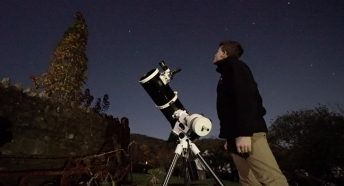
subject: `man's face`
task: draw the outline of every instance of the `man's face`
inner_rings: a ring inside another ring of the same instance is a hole
[[[213,62],[215,64],[219,61],[228,57],[227,53],[225,51],[224,53],[221,47],[219,47],[214,57]]]

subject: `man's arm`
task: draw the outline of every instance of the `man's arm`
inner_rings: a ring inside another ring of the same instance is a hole
[[[254,131],[252,127],[252,123],[254,122],[255,116],[254,111],[255,113],[255,87],[256,85],[254,81],[250,71],[244,63],[240,62],[236,62],[233,66],[233,82],[234,86],[235,106],[237,129],[239,136],[252,136]]]
[[[251,136],[253,135],[253,131],[252,124],[254,118],[253,114],[254,98],[254,91],[255,83],[253,79],[252,75],[249,69],[244,64],[239,62],[240,63],[235,63],[233,71],[233,75],[235,91],[236,111],[237,124],[237,128],[239,135],[235,140],[236,148],[238,153],[247,153],[251,152],[252,148]]]

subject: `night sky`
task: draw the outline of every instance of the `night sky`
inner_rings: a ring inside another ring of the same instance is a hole
[[[181,68],[182,72],[176,75],[170,85],[174,91],[178,91],[180,102],[192,113],[203,113],[212,120],[214,128],[208,137],[218,137],[219,130],[215,104],[216,96],[216,87],[219,76],[211,62],[220,41],[231,39],[241,42],[245,51],[242,59],[250,66],[257,82],[268,113],[265,118],[269,125],[277,116],[285,114],[289,111],[312,108],[322,103],[335,110],[338,104],[344,106],[344,63],[344,0],[187,0],[125,0],[121,1],[61,0],[0,0],[0,78],[10,77],[13,83],[20,83],[25,87],[33,86],[29,76],[41,74],[47,70],[54,49],[66,30],[74,21],[74,13],[79,10],[84,14],[89,30],[89,40],[87,48],[88,64],[88,79],[85,88],[89,88],[95,97],[101,97],[105,94],[109,94],[111,106],[107,113],[119,118],[128,116],[132,133],[144,134],[166,140],[170,132],[170,125],[163,115],[154,105],[152,100],[138,82],[141,76],[158,65],[161,60],[165,60],[172,69]]]

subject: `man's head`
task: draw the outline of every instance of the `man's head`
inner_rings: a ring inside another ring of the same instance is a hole
[[[214,57],[213,63],[216,63],[221,60],[226,58],[231,57],[240,58],[244,52],[242,47],[240,43],[235,41],[224,41],[219,44],[219,47],[217,52]]]

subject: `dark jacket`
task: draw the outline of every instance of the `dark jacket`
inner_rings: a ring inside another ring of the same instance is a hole
[[[257,85],[249,68],[245,63],[236,58],[227,58],[218,62],[217,63],[217,70],[221,75],[217,88],[217,111],[220,122],[220,132],[219,137],[231,140],[240,136],[251,136],[257,132],[267,132],[267,129],[265,121],[263,117],[266,113],[266,111],[262,104],[262,99],[258,90]]]

